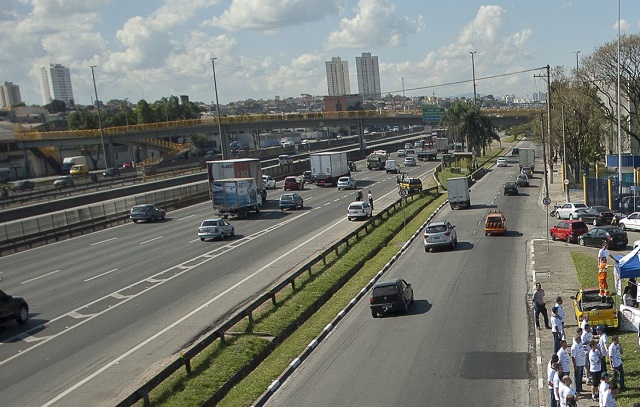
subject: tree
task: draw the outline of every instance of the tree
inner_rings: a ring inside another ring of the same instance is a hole
[[[482,114],[479,108],[465,101],[458,101],[451,106],[445,113],[443,117],[443,121],[449,130],[458,136],[458,140],[466,143],[469,149],[479,153],[482,148],[484,154],[492,140],[501,141],[497,134],[489,117]]]
[[[50,104],[45,105],[44,108],[50,113],[56,113],[63,112],[67,110],[65,102],[60,100],[55,99],[53,100],[52,100]]]
[[[135,110],[137,114],[137,123],[140,124],[155,123],[154,117],[154,113],[148,103],[143,99],[138,102]]]
[[[83,110],[84,111],[77,111],[73,112],[67,117],[69,129],[74,130],[99,129],[99,126],[97,114],[91,113],[87,111]]]

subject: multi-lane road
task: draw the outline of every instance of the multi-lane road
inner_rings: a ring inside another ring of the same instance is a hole
[[[236,228],[236,236],[225,241],[201,242],[195,233],[202,219],[214,216],[210,203],[206,203],[168,213],[166,222],[129,224],[0,258],[0,269],[3,273],[2,289],[7,293],[24,296],[30,304],[30,320],[22,327],[12,322],[0,326],[0,397],[3,405],[24,406],[110,406],[133,390],[146,377],[150,376],[188,344],[246,300],[261,292],[273,282],[356,227],[356,223],[346,221],[346,206],[355,198],[355,191],[339,191],[334,188],[318,188],[311,186],[301,192],[306,207],[302,210],[280,212],[275,200],[283,190],[270,191],[268,207],[256,218],[231,221]],[[378,208],[397,199],[395,175],[379,171],[359,170],[354,175],[360,187],[372,191]],[[408,170],[413,175],[423,177],[435,167],[436,163],[423,163]],[[358,162],[358,168],[365,168],[364,162]]]

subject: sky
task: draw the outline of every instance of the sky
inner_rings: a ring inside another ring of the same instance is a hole
[[[378,57],[382,93],[446,97],[473,94],[472,71],[474,66],[478,95],[531,97],[534,93],[546,91],[546,81],[534,76],[546,73],[535,68],[562,66],[568,71],[573,70],[580,58],[590,55],[601,46],[618,38],[618,0],[509,0],[493,2],[470,0],[93,0],[1,0],[0,5],[0,82],[9,81],[19,86],[23,102],[41,105],[40,68],[54,63],[69,67],[76,104],[91,104],[95,98],[90,66],[94,65],[98,97],[104,101],[126,98],[133,103],[143,98],[151,103],[163,97],[186,95],[194,102],[215,103],[212,59],[213,57],[220,104],[244,100],[297,97],[303,94],[322,96],[328,94],[325,62],[336,56],[349,63],[351,93],[358,92],[355,58],[366,51]],[[623,34],[637,34],[640,30],[640,0],[620,0],[620,29]]]

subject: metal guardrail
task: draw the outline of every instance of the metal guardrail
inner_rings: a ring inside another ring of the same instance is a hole
[[[399,199],[352,232],[300,267],[281,282],[270,288],[224,322],[173,361],[157,374],[116,405],[116,407],[127,407],[131,406],[140,400],[144,400],[145,405],[150,405],[149,393],[181,368],[184,367],[187,375],[192,373],[191,361],[201,352],[218,339],[225,344],[225,336],[234,326],[246,318],[252,321],[254,312],[264,305],[270,302],[272,306],[277,306],[277,293],[290,286],[295,289],[297,279],[304,274],[311,274],[313,267],[319,263],[327,264],[327,258],[331,255],[337,255],[344,246],[349,246],[352,238],[361,239],[361,233],[367,234],[375,227],[376,223],[396,212],[401,203]],[[215,394],[202,405],[213,405],[221,398],[221,394]],[[227,383],[227,387],[222,390],[225,394],[235,383]],[[437,191],[437,186],[423,190],[423,192]],[[407,197],[412,200],[421,195],[417,194]],[[326,295],[319,300],[326,301],[330,295]],[[316,304],[310,309],[316,309],[320,304]],[[361,259],[362,265],[369,259]],[[337,285],[344,284],[341,280]],[[311,316],[305,314],[303,318]]]

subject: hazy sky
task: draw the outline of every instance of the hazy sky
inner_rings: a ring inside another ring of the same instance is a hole
[[[41,104],[40,68],[53,62],[69,67],[76,103],[90,104],[94,95],[90,67],[94,64],[99,96],[104,101],[127,98],[134,103],[143,98],[150,102],[169,95],[188,95],[192,101],[210,102],[215,100],[211,58],[216,57],[216,73],[220,102],[224,104],[237,100],[327,94],[325,62],[333,57],[348,61],[352,93],[358,92],[354,58],[367,51],[379,57],[382,92],[401,94],[403,89],[424,88],[406,91],[407,96],[427,95],[446,96],[472,93],[471,83],[437,86],[472,79],[472,67],[470,51],[474,51],[478,94],[527,96],[546,89],[546,83],[530,72],[488,80],[482,78],[546,66],[564,65],[568,69],[575,69],[577,50],[580,58],[590,54],[598,47],[617,38],[618,1],[613,0],[511,0],[487,2],[472,0],[90,0],[2,0],[0,7],[0,82],[9,81],[20,86],[22,98],[27,104]],[[622,33],[635,34],[640,30],[640,0],[621,0]]]

